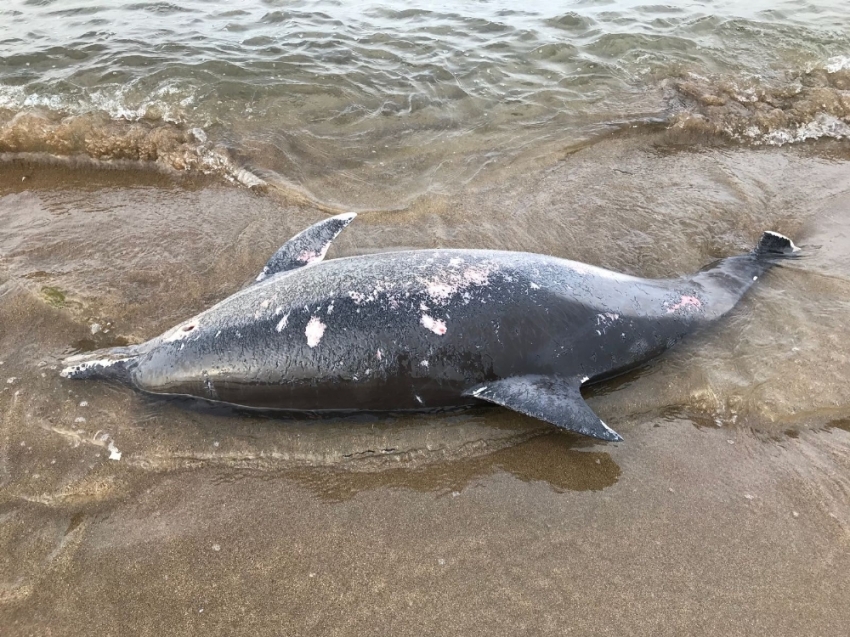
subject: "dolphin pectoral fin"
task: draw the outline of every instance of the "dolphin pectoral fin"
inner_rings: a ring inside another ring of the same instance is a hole
[[[276,251],[256,278],[256,282],[262,281],[272,275],[296,269],[323,260],[332,242],[347,225],[356,217],[356,213],[351,212],[334,216],[319,222],[311,226],[293,237]]]
[[[580,380],[538,375],[517,376],[479,385],[463,392],[463,396],[470,396],[496,404],[550,423],[560,428],[607,441],[622,441],[621,437],[606,425],[590,408],[580,395]]]

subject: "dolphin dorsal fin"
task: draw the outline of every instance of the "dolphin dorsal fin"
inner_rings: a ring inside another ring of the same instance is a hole
[[[581,381],[577,379],[569,379],[553,376],[527,375],[508,378],[481,384],[463,392],[463,396],[470,396],[496,404],[550,423],[560,428],[607,441],[621,441],[621,437],[604,423],[590,408],[583,399],[580,392]]]
[[[278,249],[270,259],[254,281],[258,282],[278,273],[290,271],[323,260],[332,242],[347,225],[356,217],[356,213],[351,212],[334,216],[314,224],[293,237]]]

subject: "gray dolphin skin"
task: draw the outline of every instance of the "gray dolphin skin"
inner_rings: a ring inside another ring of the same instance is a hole
[[[751,253],[719,260],[692,276],[661,280],[642,279],[584,264],[538,254],[483,250],[420,250],[360,256],[322,261],[332,241],[356,216],[350,213],[329,218],[296,235],[273,256],[254,283],[148,342],[70,357],[61,373],[65,378],[118,380],[146,393],[193,397],[255,409],[321,413],[368,411],[434,411],[491,402],[581,434],[609,441],[622,438],[599,419],[582,399],[580,387],[627,371],[662,353],[689,333],[726,315],[766,270],[799,250],[788,237],[767,231]]]

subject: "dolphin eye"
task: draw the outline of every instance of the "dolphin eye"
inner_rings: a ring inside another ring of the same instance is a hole
[[[195,329],[196,325],[192,324],[191,325],[187,325],[182,328],[182,331],[187,332],[189,332]]]

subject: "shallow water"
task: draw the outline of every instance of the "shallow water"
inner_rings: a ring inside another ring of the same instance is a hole
[[[30,152],[106,161],[138,161],[163,168],[217,173],[250,185],[263,184],[336,208],[399,209],[425,194],[455,193],[467,183],[516,162],[546,156],[625,126],[675,123],[683,134],[779,144],[820,137],[845,138],[850,107],[844,92],[850,85],[850,14],[841,0],[813,3],[722,0],[661,5],[632,1],[489,3],[373,2],[350,4],[334,0],[214,2],[205,1],[116,3],[64,1],[15,2],[0,11],[0,152]]]
[[[293,3],[13,3],[0,10],[0,179],[0,619],[8,634],[452,634],[845,635],[850,594],[850,352],[846,324],[850,291],[850,165],[846,137],[850,14],[841,3],[683,3],[672,8],[631,2],[411,4],[346,5],[324,1]],[[626,441],[611,445],[554,431],[545,424],[495,407],[436,415],[280,420],[146,397],[122,387],[61,379],[57,367],[69,353],[146,340],[243,287],[285,239],[344,206],[362,211],[336,241],[328,258],[407,248],[461,247],[535,251],[648,277],[678,276],[750,248],[767,227],[788,234],[803,248],[803,257],[770,271],[727,319],[638,371],[585,391],[591,405]]]

